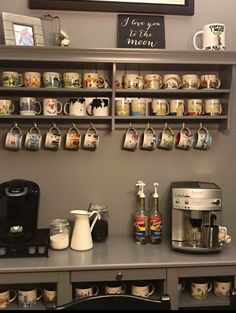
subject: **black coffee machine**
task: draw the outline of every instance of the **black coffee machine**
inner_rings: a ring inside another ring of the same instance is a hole
[[[43,256],[47,255],[49,234],[49,229],[38,229],[37,226],[38,213],[40,194],[40,187],[34,182],[22,179],[15,179],[13,180],[4,182],[0,184],[0,257],[23,256]]]

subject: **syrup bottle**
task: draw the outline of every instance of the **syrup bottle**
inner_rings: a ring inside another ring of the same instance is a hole
[[[139,183],[135,186],[139,186],[138,199],[137,203],[137,207],[134,219],[134,238],[136,243],[139,244],[146,244],[148,241],[148,218],[145,207],[145,198],[144,189],[145,183],[141,182],[137,182]]]
[[[159,210],[159,197],[157,191],[157,186],[159,185],[158,183],[154,183],[154,188],[155,190],[152,196],[152,204],[149,215],[149,239],[152,244],[160,244],[162,240],[162,218],[161,214]]]

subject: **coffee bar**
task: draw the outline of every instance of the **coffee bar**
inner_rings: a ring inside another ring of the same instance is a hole
[[[0,191],[0,309],[43,309],[58,308],[68,303],[109,295],[137,297],[147,300],[160,300],[163,295],[169,296],[171,310],[186,309],[233,309],[232,302],[236,286],[236,256],[234,210],[236,199],[235,187],[236,81],[236,44],[234,39],[235,1],[229,0],[227,8],[220,0],[191,1],[137,1],[135,7],[128,1],[124,4],[94,2],[93,8],[85,1],[37,1],[22,0],[21,7],[12,8],[10,1],[3,0],[0,33],[0,152],[1,168]]]

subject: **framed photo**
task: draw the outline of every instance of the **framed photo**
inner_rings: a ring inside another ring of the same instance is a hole
[[[2,19],[4,34],[4,41],[6,45],[11,45],[32,46],[44,46],[44,41],[42,28],[41,19],[39,18],[32,17],[3,12],[2,15]]]
[[[141,13],[160,14],[183,15],[194,15],[194,0],[29,0],[29,8],[32,9],[60,10],[85,11],[93,11],[112,12]]]

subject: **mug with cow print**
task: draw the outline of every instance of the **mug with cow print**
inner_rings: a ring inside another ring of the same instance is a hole
[[[87,107],[87,111],[88,115],[97,116],[109,116],[109,98],[95,98]]]

